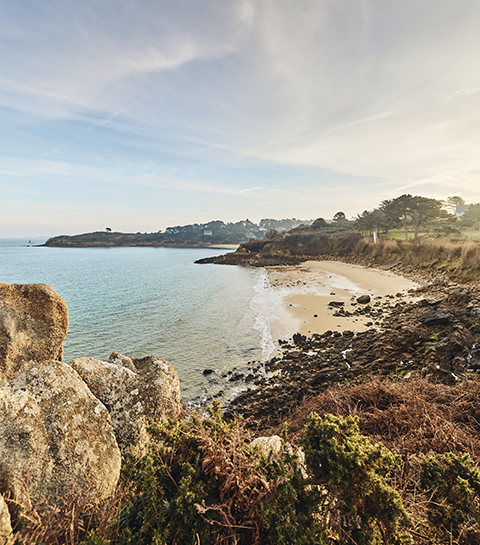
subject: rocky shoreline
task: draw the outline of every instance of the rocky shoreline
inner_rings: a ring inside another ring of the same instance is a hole
[[[295,334],[290,342],[281,340],[282,355],[265,363],[251,362],[246,369],[234,369],[225,379],[231,384],[246,388],[233,399],[226,402],[225,411],[227,418],[240,414],[250,427],[265,430],[276,428],[294,410],[309,398],[316,396],[332,386],[348,386],[377,377],[395,380],[410,381],[420,377],[448,384],[455,384],[464,380],[480,382],[480,288],[477,283],[463,284],[439,278],[432,282],[423,276],[423,286],[409,292],[409,299],[402,294],[374,298],[366,304],[353,302],[349,309],[340,303],[337,310],[339,316],[357,315],[370,318],[370,329],[356,333],[346,328],[341,331],[328,331],[310,336]],[[420,281],[419,272],[410,272],[411,276]],[[216,380],[213,372],[210,379]]]

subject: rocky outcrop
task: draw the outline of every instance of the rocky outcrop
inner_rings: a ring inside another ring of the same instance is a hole
[[[182,412],[180,401],[180,390],[178,377],[172,366],[167,362],[155,356],[150,356],[140,359],[135,359],[114,352],[107,363],[87,357],[73,359],[70,364],[79,374],[93,393],[106,407],[110,413],[118,442],[123,454],[128,452],[139,455],[145,452],[148,441],[146,426],[154,420],[164,420],[168,418],[178,418]]]
[[[68,331],[68,311],[65,301],[49,286],[42,284],[12,285],[0,282],[0,385],[4,383],[23,371],[28,362],[38,362],[50,360],[63,361],[63,343]]]
[[[14,542],[9,538],[12,534],[12,529],[10,515],[6,504],[2,495],[0,493],[0,543],[9,545]]]
[[[175,419],[180,417],[182,413],[182,408],[180,402],[180,388],[178,376],[171,364],[156,356],[152,355],[137,359],[133,358],[132,360],[139,378],[139,386],[140,394],[145,404],[145,413],[148,419],[153,421],[162,420],[169,418]],[[111,355],[111,361],[115,361],[114,357],[115,353]]]
[[[147,419],[144,413],[144,404],[141,399],[140,395],[138,374],[128,368],[86,357],[73,359],[70,364],[79,374],[92,392],[105,406],[110,414],[118,444],[123,454],[128,452],[137,455],[141,455],[145,453],[148,442],[148,435],[146,431]]]
[[[104,406],[90,391],[78,374],[67,364],[57,361],[50,361],[39,364],[20,374],[0,388],[0,481],[3,492],[7,491],[26,505],[31,501],[34,506],[46,499],[54,503],[59,494],[67,493],[73,489],[94,490],[96,499],[100,500],[111,495],[119,478],[121,458],[109,413]]]

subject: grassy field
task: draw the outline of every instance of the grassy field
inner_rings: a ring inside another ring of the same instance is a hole
[[[466,240],[470,239],[480,241],[480,230],[472,229],[463,229],[449,235],[442,235],[442,238],[457,240]],[[385,239],[405,240],[405,233],[404,229],[392,229],[386,234],[381,234],[378,238]],[[435,236],[432,232],[421,231],[417,234],[419,239],[432,238]],[[414,240],[414,231],[408,231],[408,240]]]

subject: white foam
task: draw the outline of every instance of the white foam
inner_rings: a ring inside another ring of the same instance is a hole
[[[299,321],[294,319],[285,308],[282,295],[282,290],[274,289],[270,283],[266,269],[260,269],[254,289],[255,293],[250,305],[255,315],[255,322],[254,329],[259,332],[260,336],[261,357],[262,361],[267,361],[273,357],[278,351],[278,347],[276,343],[276,339],[289,337],[299,329]]]

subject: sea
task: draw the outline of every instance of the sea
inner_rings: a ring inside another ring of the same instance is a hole
[[[171,363],[179,375],[182,396],[187,402],[198,403],[213,396],[234,396],[243,385],[232,387],[228,377],[237,369],[268,361],[278,353],[278,339],[287,339],[297,330],[298,324],[289,314],[278,291],[272,289],[265,269],[210,264],[204,265],[194,264],[196,260],[232,251],[212,248],[173,248],[125,247],[103,248],[54,248],[41,246],[47,239],[0,239],[0,281],[13,284],[36,283],[48,284],[66,301],[69,313],[69,330],[64,345],[64,361],[68,362],[77,357],[92,357],[106,362],[113,351],[137,358],[153,354]]]

